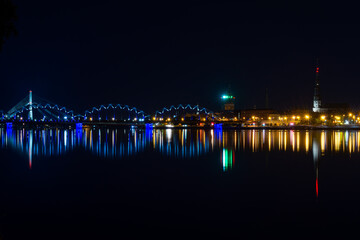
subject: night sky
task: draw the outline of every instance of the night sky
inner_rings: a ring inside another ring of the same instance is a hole
[[[229,84],[236,99],[236,108],[262,108],[265,104],[265,89],[268,88],[270,107],[277,109],[288,109],[294,107],[311,107],[316,57],[320,59],[321,90],[324,103],[344,102],[359,108],[360,64],[360,36],[359,25],[356,19],[356,6],[320,4],[305,5],[301,2],[281,3],[227,2],[223,1],[203,3],[197,1],[135,2],[131,4],[120,1],[44,1],[14,0],[18,16],[17,26],[18,36],[7,40],[0,55],[0,78],[1,82],[0,109],[8,110],[25,96],[30,88],[36,95],[79,112],[96,105],[111,103],[127,104],[149,112],[168,106],[181,103],[199,104],[212,110],[218,110],[221,95],[226,92]]]

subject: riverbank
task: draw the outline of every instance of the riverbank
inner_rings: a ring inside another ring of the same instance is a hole
[[[72,122],[12,122],[11,124],[4,122],[0,122],[0,127],[3,128],[26,129],[33,129],[56,128],[65,129],[98,128],[121,128],[144,129],[149,129],[147,130],[156,129],[201,129],[212,130],[210,129],[219,130],[360,130],[360,125],[348,125],[334,126],[316,125],[318,126],[310,125],[281,126],[244,126],[232,124],[233,125],[219,124],[215,124],[215,126],[205,125],[206,126],[190,125],[159,125],[148,123],[149,124],[141,123],[135,123],[113,122],[86,122],[82,123]]]

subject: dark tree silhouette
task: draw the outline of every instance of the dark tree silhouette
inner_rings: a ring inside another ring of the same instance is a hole
[[[14,35],[18,34],[15,28],[15,21],[17,20],[16,9],[15,5],[10,1],[12,0],[0,0],[0,52],[6,39],[13,35]]]

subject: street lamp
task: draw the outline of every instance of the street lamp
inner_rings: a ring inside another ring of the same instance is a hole
[[[322,121],[326,122],[326,116],[324,115],[322,115],[321,118]]]

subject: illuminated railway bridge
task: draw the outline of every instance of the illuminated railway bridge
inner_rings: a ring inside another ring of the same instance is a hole
[[[0,111],[1,122],[32,123],[68,123],[115,124],[135,124],[139,125],[147,123],[167,124],[172,123],[181,124],[207,123],[216,121],[218,119],[214,113],[205,108],[195,105],[182,105],[166,107],[151,114],[147,114],[143,111],[127,105],[117,104],[102,105],[90,108],[81,114],[62,106],[50,102],[37,96],[33,95],[32,91],[29,91],[29,95],[24,98],[7,112]]]

